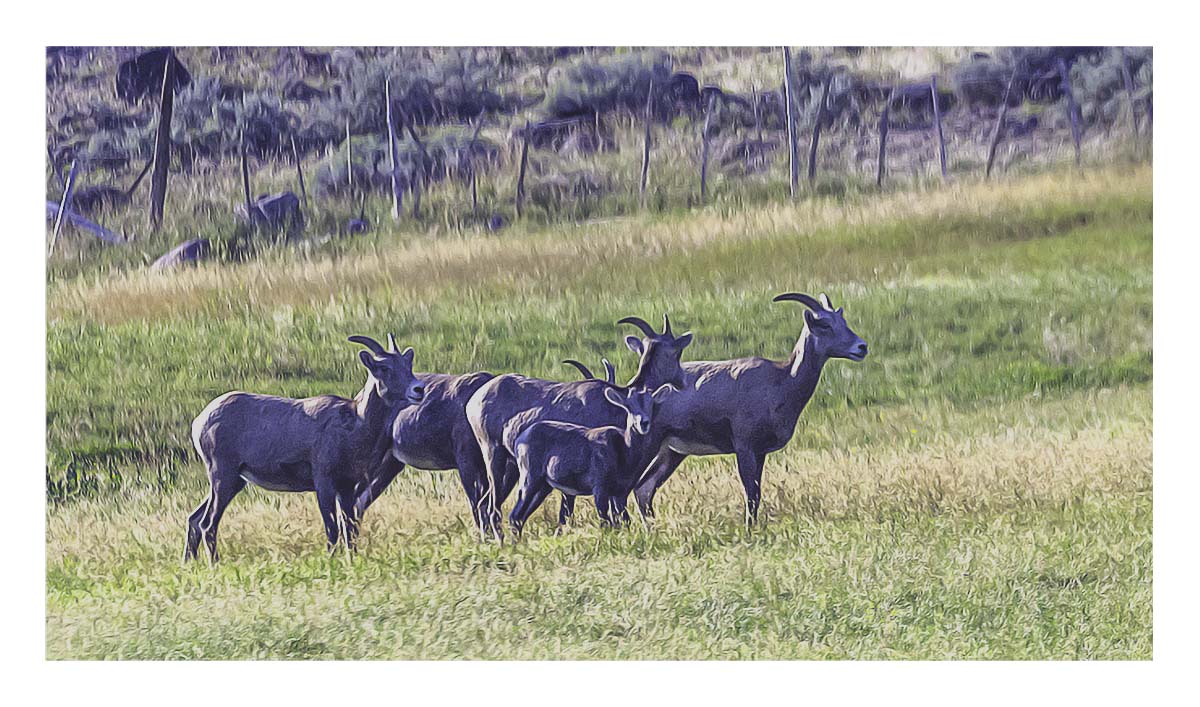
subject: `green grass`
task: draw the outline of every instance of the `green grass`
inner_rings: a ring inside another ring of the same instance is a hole
[[[998,184],[962,184],[921,194],[858,195],[633,217],[575,228],[518,227],[502,237],[385,233],[370,247],[311,257],[284,250],[244,266],[215,265],[167,278],[135,272],[55,278],[48,294],[47,654],[55,658],[271,657],[542,658],[1150,658],[1151,650],[1152,183],[1149,167],[1115,166],[1080,172],[1055,171]],[[662,491],[657,526],[604,533],[586,508],[566,536],[552,535],[552,501],[516,547],[476,541],[454,473],[404,475],[369,515],[360,554],[327,558],[312,498],[253,491],[235,501],[222,527],[223,565],[180,567],[184,519],[203,494],[203,472],[190,447],[188,423],[209,399],[232,388],[295,396],[356,390],[362,382],[348,334],[393,331],[416,350],[418,370],[492,370],[571,378],[560,358],[612,359],[624,376],[635,366],[612,322],[629,313],[652,319],[664,311],[698,336],[687,357],[785,356],[800,329],[800,307],[769,302],[782,290],[827,291],[874,352],[864,364],[831,363],[790,447],[770,457],[765,474],[763,524],[742,528],[739,486],[729,458],[690,459]]]

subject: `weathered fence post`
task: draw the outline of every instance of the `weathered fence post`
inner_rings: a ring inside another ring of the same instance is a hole
[[[790,177],[789,186],[791,198],[795,199],[798,185],[798,159],[795,130],[794,101],[794,94],[791,77],[791,57],[790,48],[783,47],[785,116],[787,137],[789,149],[789,163]]]
[[[996,122],[991,138],[988,153],[985,171],[985,180],[989,178],[993,167],[996,151],[1002,136],[1003,126],[1008,112],[1010,95],[1017,73],[1017,68],[1014,68],[1006,87],[1003,98],[1001,109]]]
[[[889,129],[889,119],[890,107],[893,101],[895,94],[894,86],[890,91],[882,112],[880,116],[879,129],[880,138],[877,169],[877,177],[876,182],[877,188],[881,188],[886,169],[886,148]]]
[[[1123,46],[1121,49],[1121,69],[1123,82],[1128,102],[1130,114],[1130,119],[1133,133],[1136,138],[1140,134],[1136,112],[1136,105],[1134,93],[1135,89],[1132,75],[1129,66],[1126,50]]]
[[[468,144],[467,153],[468,167],[470,171],[470,183],[472,202],[472,214],[478,214],[478,203],[476,169],[474,147],[484,122],[485,114],[482,110],[477,121],[471,140]]]
[[[1078,111],[1070,84],[1069,70],[1064,59],[1060,57],[1057,61],[1061,77],[1061,85],[1068,102],[1068,108],[1075,153],[1075,161],[1077,166],[1081,166],[1081,137],[1078,119]]]
[[[392,208],[392,217],[394,221],[399,221],[402,216],[402,192],[399,177],[399,159],[394,127],[392,104],[390,97],[390,78],[386,78],[385,83],[385,111],[388,134],[388,148],[389,152],[391,184],[393,201]]]
[[[521,134],[522,138],[522,144],[520,156],[518,177],[516,189],[515,204],[516,217],[519,219],[523,216],[523,204],[525,193],[524,183],[528,158],[528,149],[530,124],[527,120],[525,126]]]
[[[244,127],[240,132],[239,149],[241,173],[243,185],[247,219],[250,225],[254,224],[254,216],[252,204],[252,194],[250,186],[247,154],[244,133]]]
[[[350,121],[347,117],[345,124],[346,146],[346,159],[348,182],[348,186],[351,193],[353,193],[354,182],[353,177],[352,147],[350,127]]]
[[[412,194],[412,215],[414,219],[420,219],[420,212],[422,187],[421,180],[424,179],[422,170],[418,167],[414,166],[410,174],[410,187]]]
[[[832,81],[832,75],[825,80],[816,110],[808,158],[807,179],[811,186],[815,180],[817,165],[819,143],[825,106]]]
[[[63,196],[60,205],[48,251],[48,256],[52,256],[54,252],[62,227],[71,204],[76,178],[77,160],[73,160],[65,183]]]
[[[948,173],[945,143],[941,116],[939,96],[937,86],[937,75],[932,75],[930,82],[931,95],[935,128],[939,149],[939,158],[941,173],[943,180],[948,179]]]
[[[646,193],[648,178],[648,171],[650,159],[651,129],[651,123],[653,88],[653,80],[651,80],[649,87],[644,117],[644,136],[642,162],[640,175],[639,192],[640,205],[644,209],[646,202]]]
[[[168,49],[164,65],[163,80],[159,109],[159,119],[156,133],[151,194],[150,225],[152,230],[157,229],[162,222],[170,161],[170,137],[173,108],[174,80],[174,54],[172,49]]]
[[[707,193],[707,169],[709,154],[709,139],[710,123],[715,104],[716,92],[710,94],[708,103],[706,109],[705,119],[702,131],[702,148],[700,178],[700,199],[702,204],[706,199]]]

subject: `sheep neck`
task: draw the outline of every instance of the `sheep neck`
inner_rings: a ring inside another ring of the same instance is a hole
[[[787,362],[789,373],[789,378],[793,386],[793,401],[799,404],[801,409],[805,406],[814,393],[824,366],[829,358],[819,354],[815,349],[815,345],[807,327],[804,328]]]

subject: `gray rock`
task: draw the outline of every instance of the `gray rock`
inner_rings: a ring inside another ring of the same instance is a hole
[[[300,199],[292,192],[283,192],[278,194],[262,195],[251,204],[251,219],[254,225],[273,229],[286,231],[289,236],[304,229],[304,221],[300,206]],[[246,204],[239,204],[234,211],[243,218],[247,218]]]
[[[208,239],[193,239],[180,244],[156,260],[149,268],[153,271],[164,271],[187,265],[191,265],[207,258],[211,252],[211,246]]]

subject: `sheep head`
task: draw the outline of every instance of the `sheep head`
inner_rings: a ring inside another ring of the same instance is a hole
[[[372,338],[358,335],[349,337],[348,341],[366,346],[369,351],[361,351],[359,355],[360,360],[370,373],[377,393],[387,404],[398,404],[402,402],[410,404],[419,404],[424,398],[424,384],[415,377],[413,370],[414,351],[410,346],[402,352],[398,352],[394,336],[389,333],[388,338],[389,348],[386,350]]]
[[[833,308],[827,295],[823,293],[819,296],[819,300],[802,293],[784,293],[775,297],[773,301],[797,301],[809,308],[803,312],[809,339],[816,354],[825,358],[843,358],[855,361],[862,361],[868,355],[868,345],[846,323],[842,308]]]

